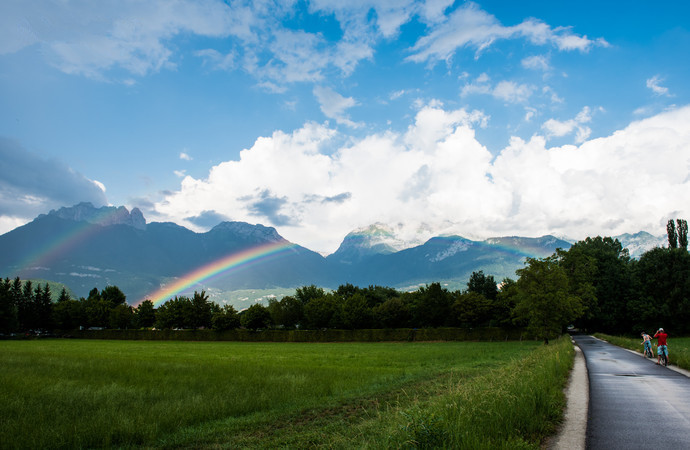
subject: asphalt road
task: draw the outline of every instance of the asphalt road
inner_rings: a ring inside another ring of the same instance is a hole
[[[589,336],[572,336],[584,353],[589,379],[589,409],[586,442],[586,449],[648,449],[653,448],[690,450],[690,378],[664,367],[655,365],[656,359],[652,360]],[[669,339],[670,361],[673,357],[673,339]]]

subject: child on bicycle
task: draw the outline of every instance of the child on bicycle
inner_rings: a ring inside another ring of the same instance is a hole
[[[644,347],[643,353],[646,358],[648,354],[649,356],[653,358],[654,354],[653,355],[652,344],[652,338],[647,333],[643,331],[641,334],[643,340],[642,344]]]
[[[665,333],[663,328],[659,328],[653,337],[654,338],[658,338],[657,355],[658,360],[656,364],[658,365],[660,364],[661,354],[665,355],[666,359],[666,363],[668,364],[668,357],[667,338],[667,334]]]

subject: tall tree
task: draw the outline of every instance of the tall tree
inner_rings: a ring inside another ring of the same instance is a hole
[[[212,315],[212,328],[219,331],[233,329],[240,327],[240,319],[238,313],[232,305],[225,305]]]
[[[36,321],[35,319],[33,306],[34,296],[32,281],[28,280],[23,283],[21,290],[21,293],[18,304],[18,317],[21,330],[29,330],[33,328]]]
[[[118,304],[118,305],[110,309],[109,318],[109,327],[115,329],[127,329],[131,328],[134,322],[134,315],[132,309],[132,307],[126,304]]]
[[[388,299],[382,303],[374,307],[372,312],[376,326],[376,327],[391,328],[397,328],[408,327],[411,317],[409,305],[403,301],[401,297],[396,296]]]
[[[138,327],[142,328],[151,327],[155,324],[155,311],[153,302],[150,300],[145,300],[137,307],[135,311],[136,319],[135,321]]]
[[[497,300],[498,288],[493,275],[486,276],[480,269],[480,271],[472,273],[467,284],[467,291],[477,293],[482,295],[487,299],[491,301]]]
[[[50,330],[54,328],[53,319],[53,311],[52,296],[49,285],[47,282],[44,288],[40,291],[40,285],[36,288],[34,300],[34,306],[33,308],[36,322],[35,327],[42,330]]]
[[[310,286],[304,286],[296,290],[295,296],[304,306],[310,301],[314,299],[322,297],[326,294],[324,289],[311,284]]]
[[[678,237],[676,231],[675,224],[672,218],[667,223],[667,236],[668,238],[669,248],[677,248],[678,246]]]
[[[372,312],[368,305],[367,299],[363,295],[358,293],[347,298],[341,305],[341,317],[344,328],[349,329],[357,329],[370,328],[372,321]]]
[[[11,282],[8,277],[4,280],[0,280],[0,333],[9,333],[15,331],[18,323],[17,320],[17,308],[11,293]]]
[[[59,296],[57,300],[58,303],[70,300],[70,297],[68,293],[67,292],[66,288],[63,287]]]
[[[682,219],[677,219],[677,227],[678,243],[680,248],[687,250],[688,246],[688,225],[686,220]]]
[[[285,328],[294,328],[300,325],[303,321],[304,313],[304,306],[301,301],[292,296],[285,296],[280,301],[273,299],[269,300],[268,308],[271,315],[272,320],[275,325],[284,327]]]
[[[100,294],[101,299],[109,303],[112,309],[120,305],[126,305],[126,296],[117,286],[109,285],[102,290]]]
[[[468,290],[468,292],[460,293],[453,304],[453,310],[454,316],[460,324],[467,326],[488,326],[490,321],[493,317],[494,306],[494,302],[490,300],[480,293]]]
[[[558,250],[559,265],[564,268],[568,277],[571,291],[583,301],[584,314],[576,323],[578,327],[586,329],[625,332],[629,330],[629,314],[626,306],[634,293],[631,287],[631,261],[628,252],[616,238],[598,236],[594,238],[587,238],[574,244],[567,251]]]
[[[527,330],[537,338],[544,339],[545,343],[561,334],[566,326],[571,323],[582,314],[582,305],[580,299],[571,293],[568,284],[568,278],[564,269],[558,265],[557,258],[553,257],[541,259],[528,258],[525,267],[516,271],[520,278],[517,282],[517,302],[515,310],[516,317],[527,322]]]
[[[211,328],[212,308],[212,303],[208,301],[209,297],[203,289],[200,293],[195,291],[191,301],[191,308],[189,322],[192,328]]]
[[[635,266],[634,274],[635,290],[637,294],[630,305],[635,325],[638,331],[642,327],[655,329],[660,326],[677,334],[690,333],[690,253],[681,249],[663,248],[657,247],[643,254]]]
[[[454,299],[451,293],[446,289],[442,287],[440,283],[435,282],[426,286],[420,287],[418,291],[412,293],[413,306],[412,310],[414,326],[425,327],[435,327],[447,325],[453,322],[452,307]]]
[[[271,317],[267,308],[259,303],[255,303],[246,310],[240,316],[241,325],[249,329],[255,329],[268,328],[271,324]]]

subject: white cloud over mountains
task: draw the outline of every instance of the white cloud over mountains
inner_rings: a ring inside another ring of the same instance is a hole
[[[415,122],[405,133],[386,132],[367,136],[333,150],[333,143],[344,141],[337,131],[325,125],[309,123],[291,133],[277,131],[271,136],[258,138],[252,147],[242,151],[239,160],[214,165],[206,179],[184,178],[179,189],[154,206],[156,215],[194,228],[196,218],[213,211],[216,215],[236,220],[275,225],[285,238],[318,251],[333,252],[348,231],[377,222],[393,224],[407,240],[439,234],[450,233],[473,237],[553,234],[578,238],[600,234],[612,235],[643,230],[661,233],[667,218],[689,216],[690,199],[690,107],[681,108],[633,123],[607,137],[582,142],[579,146],[548,147],[545,137],[536,135],[527,141],[516,137],[495,158],[475,137],[474,128],[488,120],[482,113],[447,109],[433,103],[418,110]],[[583,110],[576,121],[589,117],[589,110]]]

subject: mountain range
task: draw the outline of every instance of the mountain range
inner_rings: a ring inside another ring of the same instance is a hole
[[[558,248],[569,249],[571,242],[551,236],[535,237],[499,237],[476,242],[459,236],[439,236],[422,243],[407,242],[397,237],[392,229],[382,224],[375,224],[352,232],[346,236],[337,251],[327,257],[285,240],[274,228],[240,222],[223,222],[202,234],[169,222],[146,222],[141,211],[135,208],[130,212],[124,207],[95,207],[87,202],[40,215],[29,223],[0,236],[0,274],[3,278],[19,276],[23,279],[42,279],[65,283],[76,296],[86,296],[91,289],[114,285],[121,288],[131,305],[147,297],[162,286],[184,278],[198,269],[237,254],[250,254],[256,248],[278,248],[282,250],[259,258],[250,258],[242,264],[230,265],[179,293],[187,295],[189,291],[206,289],[215,301],[237,303],[229,300],[234,292],[255,293],[255,300],[268,290],[289,292],[297,287],[314,284],[328,289],[349,283],[360,286],[380,285],[409,290],[431,282],[440,282],[451,289],[464,288],[471,273],[480,270],[498,280],[508,277],[515,278],[515,270],[523,266],[525,257],[548,257]],[[663,245],[665,239],[642,232],[618,237],[625,247],[630,244],[631,256],[638,256],[647,249]]]

